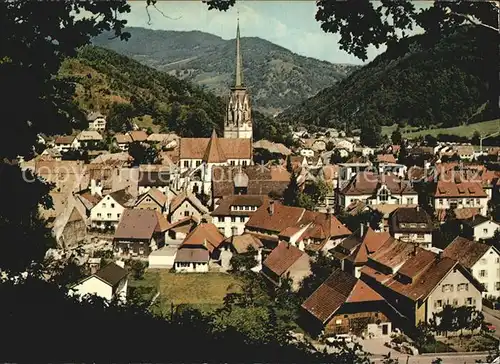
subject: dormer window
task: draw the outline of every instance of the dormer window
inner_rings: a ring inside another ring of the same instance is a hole
[[[384,202],[388,201],[389,195],[389,193],[387,189],[386,188],[382,188],[379,192],[378,196],[380,201],[383,202]]]

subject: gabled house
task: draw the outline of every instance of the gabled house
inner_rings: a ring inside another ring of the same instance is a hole
[[[443,250],[443,256],[459,261],[461,265],[468,269],[484,288],[483,297],[500,297],[500,252],[493,246],[468,240],[462,237],[457,237]]]
[[[101,134],[97,131],[95,130],[89,130],[87,131],[83,131],[79,133],[76,137],[77,142],[78,142],[80,147],[85,148],[89,148],[96,147],[100,141],[101,143],[103,139],[103,138]]]
[[[220,245],[221,257],[221,266],[226,269],[229,269],[231,265],[230,262],[231,258],[235,255],[255,254],[256,266],[250,269],[255,272],[260,272],[262,268],[262,254],[264,246],[258,238],[251,234],[245,234],[241,235],[238,235],[228,238]],[[251,251],[253,248],[254,252]]]
[[[113,247],[116,255],[127,257],[148,257],[150,253],[164,246],[165,242],[165,234],[168,224],[158,212],[153,210],[146,210],[126,209],[124,211],[113,238]]]
[[[87,295],[95,295],[103,298],[109,301],[116,299],[126,302],[127,295],[128,281],[127,277],[128,273],[124,266],[124,262],[120,261],[112,262],[100,269],[95,273],[85,278],[75,285],[70,288],[70,295],[83,298]]]
[[[125,209],[133,207],[135,203],[135,198],[124,189],[122,189],[111,193],[105,196],[91,209],[90,213],[91,227],[102,229],[109,228],[116,228],[120,220]]]
[[[427,322],[446,305],[459,306],[465,305],[472,306],[480,312],[482,308],[481,293],[483,289],[477,280],[457,261],[418,247],[413,244],[400,241],[389,241],[368,258],[368,262],[362,269],[360,278],[383,297],[395,310],[394,315],[400,320],[402,326],[408,328],[415,327],[420,322]]]
[[[156,188],[166,195],[170,194],[170,187],[174,185],[174,176],[175,174],[173,170],[169,169],[169,170],[139,170],[138,186],[138,190],[139,194],[144,194],[152,188]]]
[[[488,196],[479,182],[468,182],[459,180],[455,181],[445,181],[439,180],[436,185],[431,197],[431,203],[438,214],[440,210],[452,209],[456,211],[462,209],[470,209],[472,208],[479,209],[481,215],[486,215],[488,207]]]
[[[123,151],[127,151],[129,146],[133,141],[130,135],[128,134],[116,133],[113,138],[113,142],[119,149]]]
[[[496,231],[500,231],[500,224],[492,219],[478,214],[471,217],[462,221],[462,230],[464,236],[473,240],[484,240],[493,238]]]
[[[170,204],[169,211],[169,221],[173,223],[187,217],[192,217],[201,222],[202,217],[208,214],[208,210],[201,202],[196,196],[190,193],[183,192],[178,195],[174,197]]]
[[[358,336],[371,337],[381,337],[390,335],[392,330],[391,323],[384,312],[388,311],[387,304],[381,295],[369,287],[366,283],[337,268],[304,302],[301,307],[307,314],[306,316],[311,324],[310,329],[314,332],[322,331],[324,335],[353,333]]]
[[[66,249],[73,248],[84,242],[87,234],[86,223],[86,218],[74,204],[68,204],[62,213],[57,216],[54,221],[53,234],[59,247]]]
[[[89,123],[88,129],[90,130],[94,130],[100,132],[104,131],[106,128],[106,119],[104,115],[103,115],[99,112],[93,112],[88,114],[87,119]]]
[[[279,197],[290,183],[290,174],[286,169],[281,166],[271,166],[253,165],[245,167],[218,167],[213,170],[212,183],[212,202],[216,205],[218,200],[224,196],[237,195],[263,195],[267,196],[271,194]]]
[[[326,252],[352,233],[330,213],[325,213],[310,211],[302,208],[287,206],[275,201],[271,200],[264,204],[254,212],[246,224],[245,231],[254,234],[270,247],[274,247],[279,240],[286,241],[302,250],[306,250],[317,251],[321,250]]]
[[[174,266],[176,272],[185,272],[189,273],[193,272],[200,273],[209,271],[209,264],[211,260],[216,261],[220,261],[220,253],[219,246],[221,245],[225,238],[218,230],[215,225],[208,223],[201,223],[188,234],[179,248],[176,255]]]
[[[272,283],[278,286],[282,284],[283,279],[291,279],[291,289],[295,291],[298,290],[303,279],[311,274],[310,265],[310,257],[304,252],[300,250],[291,244],[286,242],[279,242],[277,246],[271,252],[267,257],[262,264],[262,268],[261,273]]]
[[[411,242],[423,248],[428,248],[432,247],[432,235],[434,228],[431,216],[423,209],[418,206],[416,207],[401,207],[390,214],[389,230],[391,235],[395,238],[407,242]]]
[[[356,200],[362,201],[368,205],[412,205],[418,203],[418,194],[412,187],[410,183],[392,174],[375,174],[367,171],[358,173],[352,177],[348,184],[339,191],[339,199],[340,207],[344,209]]]
[[[359,278],[361,273],[363,266],[367,264],[368,258],[371,254],[375,253],[381,246],[390,240],[392,240],[390,236],[387,232],[375,232],[370,226],[366,227],[361,223],[360,229],[355,232],[345,239],[333,249],[329,251],[335,261],[337,261],[341,269],[354,277]]]
[[[167,198],[162,192],[155,188],[153,188],[147,191],[144,195],[139,196],[137,201],[135,204],[135,209],[149,209],[157,211],[164,215],[168,215],[168,209]]]
[[[76,137],[72,136],[64,135],[65,136],[60,136],[56,138],[54,142],[55,148],[59,150],[61,152],[67,152],[72,149],[79,149],[80,145]]]
[[[227,237],[238,235],[241,235],[244,231],[246,223],[254,212],[268,200],[268,196],[256,195],[234,195],[230,196],[227,196],[217,201],[217,206],[211,214],[213,217],[213,222],[217,227],[221,233]]]

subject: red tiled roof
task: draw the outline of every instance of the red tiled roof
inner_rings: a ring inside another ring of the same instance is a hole
[[[274,273],[279,276],[283,275],[298,259],[302,257],[305,253],[300,250],[296,247],[288,243],[284,242],[279,242],[276,248],[272,250],[268,256],[262,264]]]
[[[218,230],[216,226],[210,223],[202,223],[187,235],[182,244],[181,247],[188,246],[204,246],[211,253],[226,239]]]
[[[375,193],[380,186],[384,183],[393,194],[416,194],[416,193],[408,182],[401,179],[397,176],[392,174],[381,175],[370,172],[360,172],[353,177],[342,191],[343,194],[348,195],[370,195]]]
[[[390,163],[395,163],[397,162],[393,154],[380,154],[376,156],[376,158],[377,162]]]
[[[491,246],[477,242],[471,241],[463,237],[457,237],[443,250],[443,256],[459,261],[465,268],[471,269],[473,265],[479,261],[485,253],[489,250]]]
[[[214,129],[203,157],[203,160],[208,163],[221,163],[227,161],[227,158],[219,142],[215,129]]]
[[[438,181],[436,186],[434,195],[436,198],[447,197],[466,197],[473,198],[488,197],[483,188],[480,183],[474,182],[463,182],[459,183]]]
[[[132,141],[136,141],[141,142],[146,141],[148,138],[148,134],[145,132],[141,130],[134,130],[136,131],[131,131],[128,133],[130,136]]]
[[[301,306],[324,324],[328,321],[343,304],[348,303],[383,301],[382,297],[367,285],[363,282],[348,274],[337,268],[333,272],[322,285],[307,298]]]
[[[252,151],[252,146],[251,139],[235,138],[223,138],[218,140],[218,144],[220,145],[220,149],[228,159],[251,159]],[[180,159],[198,159],[202,160],[204,157],[211,138],[180,138]]]
[[[149,240],[153,237],[153,233],[159,229],[156,211],[152,210],[146,210],[126,209],[124,211],[115,233],[114,238],[117,239],[145,239]]]

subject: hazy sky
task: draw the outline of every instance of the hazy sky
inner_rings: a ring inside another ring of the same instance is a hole
[[[155,29],[172,30],[198,30],[214,34],[226,39],[231,39],[235,37],[237,13],[239,10],[241,33],[242,37],[253,36],[265,39],[289,49],[296,53],[335,63],[348,63],[363,64],[361,60],[339,49],[338,41],[340,38],[337,34],[325,33],[321,30],[320,25],[315,19],[316,7],[315,1],[271,1],[267,0],[255,1],[237,1],[236,6],[225,12],[214,10],[208,11],[207,6],[198,0],[170,1],[158,1],[157,6],[162,12],[174,18],[180,18],[174,20],[163,17],[157,10],[150,8],[151,24],[148,25],[148,18],[145,7],[145,0],[130,1],[132,12],[125,15],[129,26],[137,26]],[[369,61],[384,51],[385,46],[378,49],[371,47],[368,51]],[[415,1],[418,7],[425,7],[428,1]]]

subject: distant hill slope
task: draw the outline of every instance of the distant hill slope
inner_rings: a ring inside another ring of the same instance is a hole
[[[147,65],[170,73],[180,78],[189,80],[206,87],[219,95],[227,95],[228,89],[234,81],[235,49],[235,40],[226,40],[214,35],[197,31],[182,32],[174,31],[151,30],[142,28],[126,28],[132,35],[128,42],[115,39],[111,40],[108,34],[102,34],[93,40],[94,44],[119,52]],[[298,55],[284,48],[263,39],[243,37],[241,41],[244,71],[244,81],[251,92],[254,108],[271,113],[278,112],[311,96],[343,79],[358,66],[331,63]]]
[[[139,118],[147,118],[165,129],[175,131],[182,135],[191,136],[209,136],[213,127],[220,128],[223,122],[225,107],[222,99],[190,83],[144,65],[127,57],[107,49],[91,46],[87,46],[80,51],[77,58],[67,59],[60,69],[59,76],[73,82],[76,86],[74,101],[79,110],[85,112],[96,110],[107,115],[114,103],[129,105],[125,109],[128,116]]]
[[[435,42],[429,35],[420,35],[409,38],[392,47],[366,66],[356,71],[339,83],[322,91],[315,96],[281,113],[277,118],[280,122],[311,124],[326,126],[349,126],[354,129],[371,122],[377,122],[383,125],[402,124],[417,126],[437,125],[449,127],[495,118],[497,100],[492,102],[497,95],[494,91],[494,77],[498,77],[497,70],[497,52],[494,32],[477,27],[475,28],[463,28],[453,35]]]

